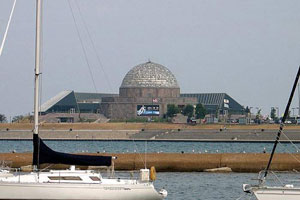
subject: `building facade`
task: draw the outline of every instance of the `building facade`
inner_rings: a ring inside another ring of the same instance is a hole
[[[125,76],[119,89],[119,94],[89,93],[79,93],[72,91],[64,91],[52,98],[42,105],[41,114],[54,113],[99,113],[110,119],[120,119],[124,120],[137,118],[164,117],[167,111],[168,104],[175,104],[182,108],[189,104],[194,105],[201,103],[207,109],[208,113],[230,114],[229,113],[239,114],[243,113],[244,108],[236,101],[231,97],[225,93],[187,93],[181,94],[179,85],[175,77],[169,69],[162,65],[155,63],[149,61],[138,65],[132,68]]]

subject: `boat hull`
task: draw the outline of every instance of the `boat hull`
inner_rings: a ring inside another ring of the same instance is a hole
[[[36,199],[54,200],[58,199],[62,200],[66,199],[71,200],[83,200],[87,199],[92,200],[153,200],[159,200],[163,199],[161,195],[157,193],[152,184],[145,184],[119,185],[113,184],[113,185],[89,184],[56,184],[54,185],[50,183],[26,183],[28,184],[20,183],[22,184],[14,183],[0,183],[0,199],[25,199],[38,200]]]
[[[287,188],[281,187],[283,188],[263,188],[253,189],[253,191],[255,195],[258,200],[299,200],[300,198],[300,188]]]

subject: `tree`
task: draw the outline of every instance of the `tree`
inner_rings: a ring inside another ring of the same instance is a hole
[[[34,122],[34,116],[29,114],[27,117],[30,123]]]
[[[245,108],[245,112],[246,114],[250,113],[250,110],[248,106]]]
[[[189,118],[193,116],[194,112],[194,106],[189,104],[185,106],[183,110],[183,115],[190,117]]]
[[[260,108],[257,112],[256,117],[255,119],[256,123],[260,124],[261,114],[261,110]]]
[[[178,113],[179,113],[179,109],[178,106],[177,106],[173,104],[168,104],[167,107],[167,116],[172,118],[173,117]]]
[[[19,122],[25,117],[22,115],[17,115],[19,116],[14,116],[12,120],[13,124],[15,122]]]
[[[6,116],[4,114],[0,114],[0,123],[8,122],[7,121]]]
[[[261,110],[260,108],[257,112],[256,117],[259,118],[261,117]]]
[[[274,120],[278,119],[277,118],[276,114],[276,110],[273,106],[271,109],[270,117]]]
[[[207,112],[204,106],[200,103],[201,104],[197,104],[195,110],[196,119],[204,119],[206,114],[207,114]]]

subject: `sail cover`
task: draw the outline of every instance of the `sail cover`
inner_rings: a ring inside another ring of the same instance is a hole
[[[80,155],[72,154],[57,152],[48,147],[43,141],[37,134],[33,134],[33,143],[34,147],[33,158],[33,165],[39,166],[39,164],[47,163],[56,164],[67,164],[72,165],[93,166],[110,166],[111,164],[112,157],[110,156],[102,156],[84,155]]]

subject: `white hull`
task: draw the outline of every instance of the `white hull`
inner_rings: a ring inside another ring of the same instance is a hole
[[[21,183],[17,183],[13,184],[7,183],[0,183],[0,199],[44,199],[49,200],[62,199],[83,200],[87,199],[92,200],[153,200],[160,200],[164,198],[156,192],[152,184],[148,184],[142,185],[138,184],[134,185],[119,185],[115,184],[111,185],[91,184],[69,184],[37,183]]]
[[[253,188],[253,191],[258,200],[300,200],[300,188],[295,188],[277,187],[267,187],[263,188]]]
[[[156,191],[152,183],[148,179],[142,176],[138,179],[103,178],[100,174],[89,170],[76,170],[71,168],[70,170],[52,170],[48,172],[43,172],[37,173],[35,172],[22,174],[18,173],[13,174],[5,172],[0,173],[0,200],[8,199],[15,200],[75,200],[163,200],[164,195]]]

